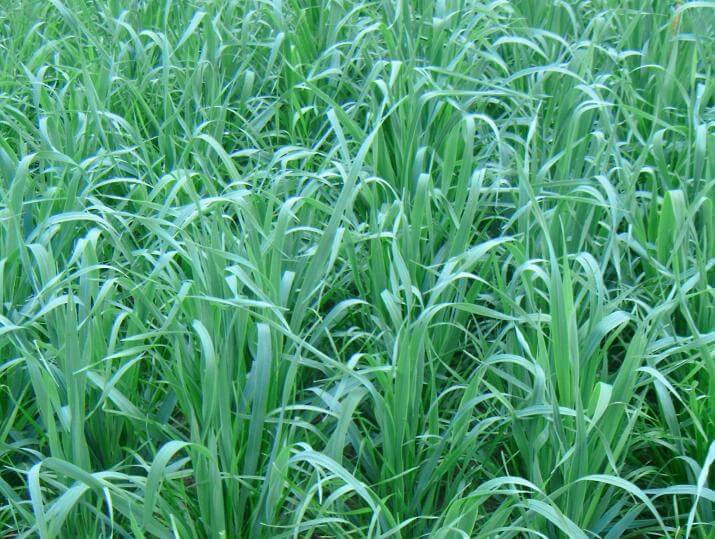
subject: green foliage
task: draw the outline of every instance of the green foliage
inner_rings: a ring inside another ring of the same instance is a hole
[[[0,2],[0,537],[436,537],[632,537],[711,538],[715,532],[715,310],[715,1],[611,0],[273,0],[5,0]]]

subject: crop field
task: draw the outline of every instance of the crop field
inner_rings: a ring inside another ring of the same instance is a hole
[[[715,538],[715,1],[661,0],[0,0],[0,538],[547,538]]]

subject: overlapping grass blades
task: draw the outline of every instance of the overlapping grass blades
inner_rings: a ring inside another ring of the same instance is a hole
[[[712,537],[715,503],[711,480],[715,449],[715,310],[713,306],[715,146],[715,3],[708,1],[401,0],[366,2],[343,0],[148,1],[22,0],[1,5],[0,17],[0,536],[21,537]]]

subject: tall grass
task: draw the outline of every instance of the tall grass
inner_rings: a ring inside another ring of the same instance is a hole
[[[0,6],[0,537],[506,537],[713,537],[715,454],[715,2],[654,0],[391,0],[358,2],[349,0],[5,0]]]

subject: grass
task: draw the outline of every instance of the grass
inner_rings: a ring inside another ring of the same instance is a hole
[[[715,538],[715,307],[715,2],[654,0],[372,0],[126,0],[0,0],[0,537],[430,537]]]

